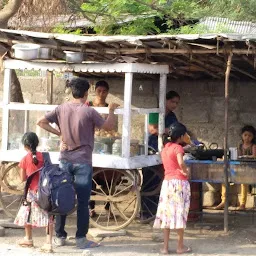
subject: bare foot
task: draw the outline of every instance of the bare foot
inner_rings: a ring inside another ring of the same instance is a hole
[[[160,252],[161,254],[165,254],[165,255],[169,254],[169,253],[168,249],[161,249]]]
[[[183,254],[192,252],[192,249],[189,247],[185,246],[184,245],[182,249],[177,249],[176,253],[177,251],[177,254]]]

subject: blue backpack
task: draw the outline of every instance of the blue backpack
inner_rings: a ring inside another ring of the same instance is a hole
[[[38,197],[38,201],[36,202],[40,208],[46,211],[51,215],[66,215],[70,213],[75,207],[76,196],[73,184],[73,179],[71,175],[66,171],[61,170],[58,165],[52,164],[50,158],[49,153],[43,153],[44,159],[44,166],[37,171],[30,175],[27,180],[24,195],[26,199],[27,192],[30,184],[35,174],[39,172]]]

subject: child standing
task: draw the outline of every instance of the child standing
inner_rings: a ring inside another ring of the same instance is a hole
[[[182,124],[177,122],[170,126],[169,131],[169,142],[167,142],[162,151],[161,155],[164,168],[164,180],[162,185],[158,207],[156,217],[154,224],[154,228],[161,228],[164,232],[164,246],[160,253],[168,254],[168,245],[170,230],[176,230],[178,237],[177,253],[179,254],[191,252],[191,248],[184,245],[183,240],[190,203],[190,185],[188,181],[189,173],[183,159],[184,151],[181,145],[187,135],[186,127]]]
[[[241,137],[242,141],[239,143],[238,148],[238,156],[246,158],[251,158],[256,157],[256,148],[255,141],[256,131],[254,127],[250,125],[245,125],[241,130]],[[248,185],[246,184],[241,184],[241,202],[239,207],[238,210],[244,210],[246,209],[246,205],[248,189]],[[221,202],[217,207],[216,205],[215,209],[219,210],[224,208],[226,199],[225,195],[226,193],[226,189],[224,184],[222,184],[221,193]]]
[[[32,232],[32,227],[47,227],[47,233],[46,242],[41,249],[42,251],[47,252],[52,252],[52,242],[53,222],[50,218],[46,212],[39,208],[36,202],[37,198],[37,194],[39,178],[39,172],[33,178],[29,187],[27,195],[26,202],[21,206],[17,215],[15,219],[14,223],[20,226],[25,226],[25,237],[18,242],[19,245],[23,247],[33,247]],[[42,167],[44,162],[42,153],[35,151],[39,143],[39,140],[36,134],[32,132],[28,132],[23,135],[22,139],[22,143],[25,149],[28,153],[21,161],[19,164],[20,170],[21,168],[20,174],[22,181],[26,181],[29,176]]]

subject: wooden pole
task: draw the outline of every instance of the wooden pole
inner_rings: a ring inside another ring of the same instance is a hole
[[[125,73],[125,77],[124,94],[124,110],[123,117],[122,136],[122,157],[127,158],[131,157],[130,156],[130,147],[131,127],[131,107],[132,91],[133,77],[133,73],[132,73],[128,72],[130,73]]]
[[[5,69],[4,72],[3,94],[3,104],[2,123],[2,150],[4,151],[8,149],[8,145],[9,129],[9,113],[8,105],[10,102],[10,98],[11,82],[12,78],[11,74],[12,70],[10,69]]]
[[[225,76],[225,109],[224,111],[225,115],[224,134],[224,166],[225,184],[226,190],[225,195],[226,201],[225,199],[224,216],[224,232],[227,233],[228,231],[228,213],[229,199],[228,195],[229,189],[229,185],[228,176],[229,170],[228,151],[228,128],[229,102],[229,81],[231,68],[232,58],[232,52],[228,57],[227,66]]]
[[[158,128],[159,132],[158,139],[158,150],[160,153],[163,147],[163,142],[162,138],[165,131],[165,120],[166,102],[166,91],[167,79],[167,75],[165,74],[161,74],[160,76],[159,95],[159,121]]]

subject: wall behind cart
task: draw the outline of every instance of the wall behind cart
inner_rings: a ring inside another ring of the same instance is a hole
[[[167,90],[176,90],[181,96],[181,102],[176,112],[178,119],[182,122],[202,141],[209,145],[211,142],[217,142],[221,147],[223,143],[224,125],[224,82],[219,80],[181,81],[168,79],[168,85]],[[256,103],[255,99],[256,91],[256,82],[247,82],[231,81],[230,88],[230,128],[229,132],[230,140],[230,146],[234,146],[238,144],[240,128],[245,124],[251,124],[256,125]],[[135,107],[156,107],[158,100],[158,80],[144,79],[139,78],[134,81],[132,104]],[[46,103],[47,93],[46,78],[42,77],[20,76],[19,78],[21,83],[24,99],[32,103]],[[116,78],[106,79],[110,86],[110,93],[107,102],[113,101],[123,105],[123,90],[124,78]],[[73,97],[69,94],[65,94],[65,86],[66,80],[62,77],[54,77],[54,85],[53,104],[59,104]],[[134,116],[132,120],[132,138],[142,140],[144,131],[143,116]],[[2,100],[2,89],[3,77],[0,77],[0,96]],[[93,86],[90,91],[89,100],[94,97]],[[98,79],[90,79],[93,85]],[[36,122],[33,117],[30,122]],[[2,124],[2,117],[0,121]]]

